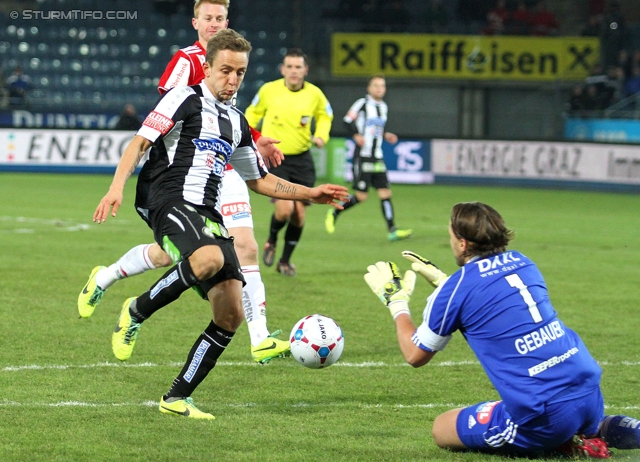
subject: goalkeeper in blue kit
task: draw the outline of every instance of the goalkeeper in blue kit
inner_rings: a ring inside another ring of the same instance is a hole
[[[456,330],[462,333],[498,392],[502,400],[484,402],[463,408],[449,410],[435,418],[432,430],[434,441],[441,448],[533,456],[553,452],[597,458],[609,458],[609,448],[640,449],[640,420],[620,415],[605,416],[603,399],[600,387],[601,369],[578,335],[559,319],[550,301],[545,281],[536,265],[524,255],[506,248],[513,236],[496,209],[478,202],[458,203],[453,207],[449,227],[451,250],[460,269],[449,277],[428,260],[412,252],[404,251],[403,256],[412,262],[412,271],[407,271],[403,278],[394,262],[379,262],[369,267],[365,279],[372,290],[389,309],[394,319],[401,352],[408,363],[415,367],[425,366],[439,351],[444,349]],[[437,288],[427,300],[421,325],[416,328],[411,318],[408,304],[416,279],[416,271]]]

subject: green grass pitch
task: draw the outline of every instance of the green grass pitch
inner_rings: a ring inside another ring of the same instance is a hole
[[[141,294],[162,274],[157,270],[113,285],[90,320],[77,318],[76,299],[94,265],[111,263],[132,246],[151,241],[151,232],[133,211],[134,178],[127,187],[124,204],[117,217],[100,226],[90,222],[95,207],[109,186],[111,176],[1,173],[0,178],[0,232],[3,259],[0,268],[0,304],[2,327],[0,358],[0,461],[206,461],[500,461],[499,457],[439,450],[429,436],[434,417],[448,409],[498,397],[460,334],[428,365],[417,370],[405,365],[398,348],[391,317],[362,280],[367,266],[379,260],[395,260],[404,271],[410,266],[399,254],[407,248],[431,259],[449,274],[456,269],[449,247],[447,229],[449,211],[456,202],[478,200],[494,205],[517,235],[511,246],[532,258],[544,273],[554,305],[564,322],[579,333],[604,370],[603,383],[607,412],[640,417],[640,295],[640,196],[587,192],[458,186],[393,186],[397,226],[414,228],[415,236],[404,242],[388,243],[379,201],[372,190],[369,200],[339,217],[335,235],[326,234],[323,224],[326,206],[311,206],[301,242],[292,259],[300,274],[295,278],[284,278],[272,268],[261,267],[266,288],[269,327],[288,333],[298,318],[318,312],[335,318],[345,334],[345,350],[339,362],[325,370],[309,370],[286,358],[262,367],[251,362],[247,329],[244,324],[214,370],[193,395],[198,407],[215,415],[217,420],[204,422],[162,415],[156,406],[182,365],[189,348],[210,320],[210,307],[190,291],[145,322],[132,357],[125,365],[113,358],[109,340],[124,298]],[[272,207],[267,197],[252,196],[257,243],[264,244]],[[411,303],[414,320],[419,322],[430,287],[420,279]],[[640,460],[640,451],[614,451],[613,460]]]

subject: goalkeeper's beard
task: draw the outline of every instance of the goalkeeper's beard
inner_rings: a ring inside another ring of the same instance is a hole
[[[456,261],[456,263],[459,267],[463,267],[471,256],[464,253],[463,254],[455,256],[454,257]]]

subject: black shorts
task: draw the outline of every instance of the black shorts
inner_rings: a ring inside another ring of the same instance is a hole
[[[139,172],[136,186],[135,209],[142,219],[152,228],[149,216],[149,196],[151,184],[152,165],[152,161],[149,160],[144,164]]]
[[[315,168],[312,156],[309,150],[300,154],[294,155],[286,155],[281,165],[270,169],[269,172],[274,175],[288,181],[309,187],[314,187],[316,178]]]
[[[386,168],[382,161],[374,162],[364,162],[361,160],[354,160],[353,165],[353,189],[362,192],[367,192],[370,187],[377,189],[387,189],[391,187],[387,177]]]
[[[210,289],[217,284],[226,280],[235,279],[245,283],[233,244],[233,238],[229,237],[227,230],[223,225],[203,215],[196,208],[185,202],[174,202],[153,213],[151,219],[155,240],[171,258],[175,262],[186,259],[198,249],[207,245],[218,245],[223,253],[224,261],[223,267],[211,278],[201,282],[199,286],[203,293],[204,299]]]

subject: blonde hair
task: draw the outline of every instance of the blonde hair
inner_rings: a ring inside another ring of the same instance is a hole
[[[227,12],[228,12],[230,5],[230,0],[195,0],[194,5],[194,18],[198,18],[200,8],[203,3],[207,3],[215,5],[220,5],[226,8]]]

